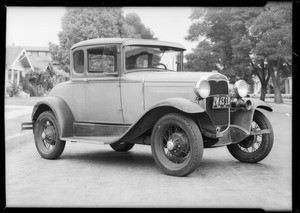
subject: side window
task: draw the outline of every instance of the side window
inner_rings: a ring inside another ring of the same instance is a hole
[[[73,53],[73,63],[74,69],[76,73],[81,74],[84,72],[84,54],[83,50],[78,50]]]
[[[88,50],[88,72],[91,73],[112,73],[117,71],[117,47],[115,46],[109,45],[111,46],[104,46],[91,49]]]

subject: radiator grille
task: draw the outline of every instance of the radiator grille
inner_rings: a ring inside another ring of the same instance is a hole
[[[229,108],[223,109],[212,109],[213,100],[213,96],[216,95],[228,95],[228,85],[226,81],[218,81],[220,82],[213,81],[209,81],[211,89],[210,97],[206,98],[206,111],[209,115],[215,125],[219,127],[221,131],[225,130],[228,127],[229,123]]]
[[[226,81],[209,81],[210,86],[211,90],[210,95],[223,94],[228,94],[228,85]]]

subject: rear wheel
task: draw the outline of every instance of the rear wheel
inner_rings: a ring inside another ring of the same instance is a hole
[[[265,129],[269,129],[270,133],[261,134],[255,135],[251,135],[242,141],[236,144],[232,144],[227,146],[229,151],[232,155],[234,157],[238,160],[242,162],[251,163],[256,163],[262,160],[269,154],[271,150],[273,145],[274,135],[273,130],[271,124],[265,115],[259,111],[255,111],[253,119],[251,126],[251,131],[257,131]]]
[[[118,152],[126,152],[130,150],[134,145],[133,143],[119,142],[111,144],[110,145],[112,148],[113,149]]]
[[[151,145],[152,153],[157,164],[161,170],[165,173],[169,175],[178,176],[185,176],[189,174],[195,170],[199,165],[201,161],[203,154],[203,141],[201,133],[198,127],[193,120],[189,118],[175,113],[164,115],[157,123],[156,123],[152,131],[151,140]]]
[[[58,124],[56,119],[54,115],[51,111],[46,111],[42,113],[41,113],[34,125],[34,133],[35,143],[37,150],[41,157],[45,158],[46,159],[55,159],[59,157],[62,153],[64,149],[65,145],[65,141],[59,140]]]

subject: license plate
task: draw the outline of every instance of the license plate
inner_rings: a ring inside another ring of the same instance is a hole
[[[212,109],[220,109],[229,108],[230,104],[230,97],[228,96],[214,96],[212,107]]]

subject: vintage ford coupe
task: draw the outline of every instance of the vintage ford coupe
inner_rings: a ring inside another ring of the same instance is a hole
[[[243,80],[238,80],[231,89],[227,77],[215,71],[209,72],[183,72],[183,57],[184,47],[179,44],[153,40],[112,38],[87,40],[77,43],[70,50],[70,81],[55,86],[47,97],[38,102],[33,109],[31,122],[22,123],[22,129],[33,129],[36,147],[42,157],[48,159],[56,159],[62,154],[66,141],[77,142],[87,142],[99,144],[109,144],[115,151],[122,152],[128,151],[136,144],[151,145],[152,154],[159,168],[168,175],[185,176],[194,171],[200,165],[204,148],[227,146],[230,153],[241,162],[255,163],[264,159],[269,153],[272,147],[274,138],[272,127],[268,119],[258,108],[271,111],[271,107],[264,102],[256,99],[246,98],[248,91],[248,84]]]

